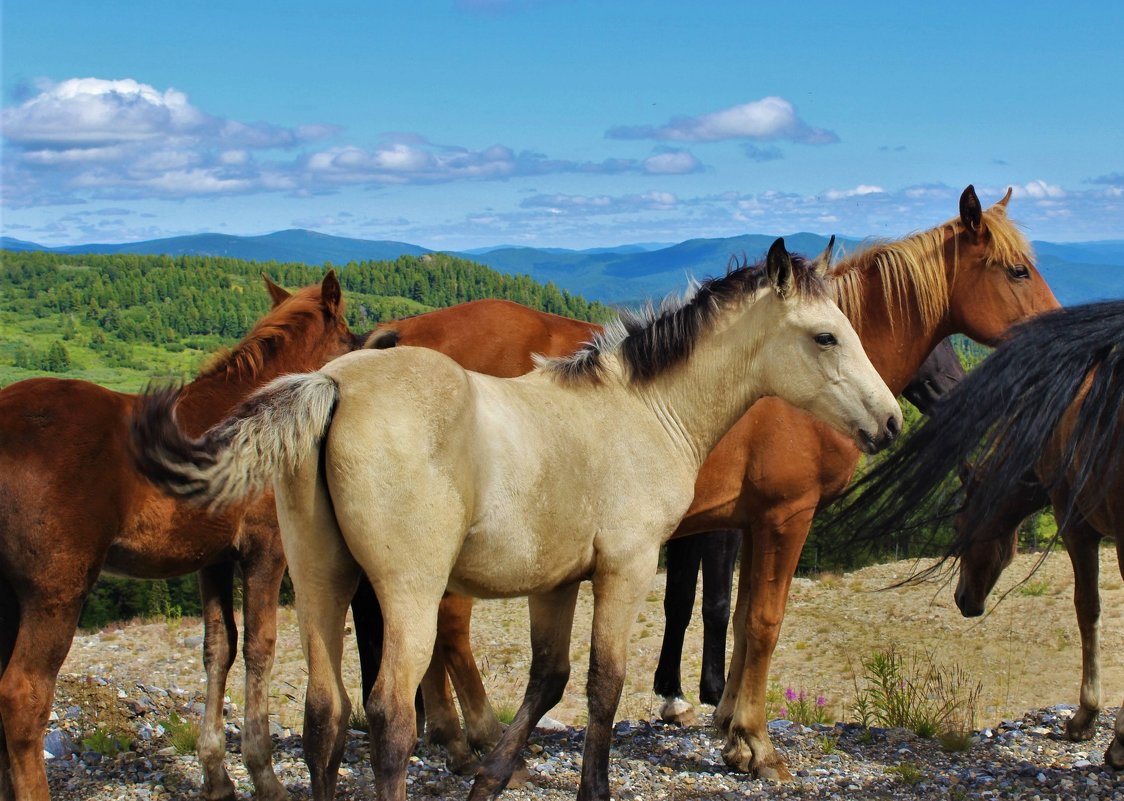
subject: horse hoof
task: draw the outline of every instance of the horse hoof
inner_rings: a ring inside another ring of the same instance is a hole
[[[274,777],[271,782],[263,782],[263,786],[259,787],[255,786],[255,791],[254,796],[257,801],[288,801],[289,797],[288,790]]]
[[[1124,745],[1121,744],[1121,738],[1118,734],[1105,752],[1104,757],[1105,765],[1111,768],[1116,772],[1124,768]]]
[[[682,726],[689,726],[694,725],[697,719],[693,706],[681,698],[672,698],[665,701],[660,710],[660,718],[665,722]]]
[[[1067,722],[1065,728],[1065,732],[1067,739],[1077,742],[1089,740],[1093,738],[1095,734],[1096,714],[1083,716],[1079,710],[1076,716]]]
[[[521,789],[525,787],[531,779],[529,771],[525,764],[519,764],[513,771],[506,784],[506,789]]]
[[[756,771],[758,778],[779,783],[788,782],[792,780],[792,775],[782,763],[779,762],[773,765],[762,765]]]
[[[446,767],[449,772],[458,775],[473,775],[479,766],[479,761],[473,753],[467,756],[455,756],[451,752],[446,755]]]

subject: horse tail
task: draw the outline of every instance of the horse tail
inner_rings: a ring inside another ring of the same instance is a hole
[[[132,455],[137,469],[163,491],[186,499],[213,512],[261,492],[276,475],[291,472],[309,458],[315,458],[332,419],[340,393],[334,379],[320,372],[284,375],[258,390],[199,438],[188,437],[177,425],[174,407],[182,391],[179,387],[150,391],[140,398],[132,422]]]

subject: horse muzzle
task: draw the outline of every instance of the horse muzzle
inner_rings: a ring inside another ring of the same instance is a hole
[[[856,438],[858,445],[863,452],[869,455],[877,453],[890,445],[901,432],[901,423],[899,417],[891,416],[879,429],[877,433],[873,434],[865,429],[860,429]]]

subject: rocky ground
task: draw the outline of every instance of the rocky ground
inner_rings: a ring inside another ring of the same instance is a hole
[[[950,588],[936,584],[877,592],[910,572],[912,563],[884,565],[845,575],[796,582],[772,670],[775,716],[785,688],[825,697],[828,717],[853,722],[855,692],[865,686],[862,660],[892,644],[914,665],[937,664],[947,677],[955,665],[966,686],[980,685],[971,736],[944,745],[900,729],[867,729],[851,724],[801,726],[779,718],[770,724],[773,740],[797,779],[783,786],[730,773],[723,765],[720,745],[704,712],[698,726],[679,728],[653,722],[658,705],[649,688],[662,630],[662,585],[656,584],[633,632],[628,682],[621,705],[611,771],[615,799],[774,798],[935,798],[1124,799],[1124,781],[1102,765],[1112,726],[1112,713],[1102,713],[1094,741],[1072,744],[1061,734],[1076,698],[1080,663],[1068,560],[1059,553],[1024,584],[1035,557],[1020,555],[999,588],[1007,597],[983,620],[966,621],[954,610]],[[202,708],[201,625],[195,620],[138,623],[77,637],[58,686],[47,745],[49,781],[55,799],[197,799],[200,777],[195,755],[178,753],[174,735],[180,720],[192,721]],[[565,700],[550,714],[563,724],[555,731],[537,731],[528,754],[531,784],[503,795],[513,799],[573,799],[579,774],[590,603],[584,592],[575,632],[574,677]],[[474,622],[474,642],[490,694],[502,716],[517,704],[527,669],[525,605],[516,601],[480,603]],[[296,799],[309,797],[299,738],[304,673],[294,615],[286,609],[282,617],[272,708],[278,774]],[[1114,703],[1124,685],[1124,666],[1119,655],[1124,591],[1113,569],[1102,577],[1103,685],[1107,703]],[[441,753],[422,745],[410,766],[411,797],[464,798],[470,784],[444,772]],[[341,798],[373,798],[365,733],[350,734],[340,786]],[[238,754],[242,672],[236,667],[228,692],[228,766],[242,796],[249,798],[252,790]],[[688,634],[685,684],[697,682],[700,633],[696,625]],[[358,686],[356,660],[349,655],[346,671],[352,686]]]

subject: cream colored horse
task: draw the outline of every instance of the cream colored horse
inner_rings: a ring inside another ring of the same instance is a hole
[[[763,268],[743,267],[702,285],[688,301],[622,320],[603,337],[568,359],[543,360],[534,372],[516,379],[499,379],[467,372],[441,353],[419,348],[367,351],[339,358],[320,372],[278,379],[198,441],[185,440],[169,421],[174,392],[153,399],[138,421],[139,458],[168,487],[212,506],[231,502],[273,480],[309,671],[304,738],[314,799],[332,798],[350,708],[340,669],[345,614],[361,569],[369,577],[382,606],[385,629],[383,664],[367,706],[378,798],[405,800],[406,765],[415,743],[414,694],[432,655],[439,600],[446,589],[481,597],[530,596],[533,655],[529,686],[522,707],[477,776],[470,798],[492,796],[503,788],[532,724],[559,700],[569,675],[569,645],[578,583],[591,579],[595,598],[588,692],[589,714],[579,798],[609,798],[608,759],[613,718],[623,683],[629,629],[652,582],[660,544],[670,536],[692,500],[698,468],[717,441],[756,399],[771,393],[811,412],[873,452],[888,443],[901,428],[898,404],[871,365],[854,330],[829,297],[822,277],[801,259],[791,259],[778,239]]]

